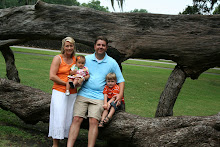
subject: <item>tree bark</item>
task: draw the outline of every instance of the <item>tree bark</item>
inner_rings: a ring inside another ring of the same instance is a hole
[[[14,8],[2,9],[0,11],[0,33],[1,31],[0,40],[13,39],[21,39],[36,40],[40,39],[45,40],[49,39],[54,40],[60,40],[67,36],[71,36],[79,43],[85,44],[93,48],[93,43],[95,38],[100,35],[106,36],[109,40],[109,44],[110,48],[117,49],[120,54],[116,55],[121,57],[116,59],[120,63],[129,58],[158,59],[166,59],[171,60],[182,66],[185,73],[193,79],[197,79],[200,74],[208,69],[216,66],[220,66],[220,29],[219,25],[220,19],[220,15],[170,15],[143,13],[107,13],[84,7],[58,5],[45,3],[39,0],[35,6],[23,6]]]
[[[83,7],[57,5],[45,3],[39,0],[35,6],[25,6],[3,9],[0,10],[0,48],[3,54],[7,54],[5,58],[13,60],[13,55],[8,47],[8,43],[6,47],[3,42],[7,40],[17,39],[25,41],[30,40],[48,40],[60,40],[67,36],[71,36],[78,42],[93,47],[94,38],[100,35],[106,36],[109,40],[109,55],[116,59],[119,65],[128,58],[161,59],[173,60],[182,70],[175,69],[171,75],[167,84],[167,87],[161,96],[161,101],[158,107],[158,112],[163,112],[157,116],[167,116],[172,115],[172,110],[174,103],[186,76],[196,80],[201,73],[209,69],[220,65],[220,15],[171,15],[139,13],[106,13]],[[1,107],[5,109],[13,112],[26,122],[34,124],[40,120],[48,122],[50,96],[42,91],[23,86],[17,83],[1,79],[0,93],[1,99]],[[153,126],[157,124],[147,123],[149,119],[141,118],[148,124],[146,125],[139,119],[135,116],[130,119],[131,123],[136,122],[137,118],[137,124],[126,125],[127,122],[119,123],[130,115],[126,113],[123,118],[114,120],[120,124],[114,127],[113,123],[109,126],[116,128],[121,125],[123,126],[123,131],[114,131],[116,137],[121,132],[125,132],[131,128],[133,128],[133,132],[127,131],[126,139],[130,140],[135,145],[143,146],[142,141],[137,141],[139,134],[144,134],[143,140],[148,146],[151,141],[153,146],[161,145],[160,142],[168,145],[166,146],[179,145],[184,145],[184,141],[190,144],[191,138],[183,139],[192,133],[201,130],[207,136],[191,141],[198,145],[205,145],[204,139],[210,145],[217,145],[215,133],[217,134],[217,138],[219,138],[219,128],[218,132],[209,125],[186,130],[181,134],[177,130],[167,131],[169,135],[167,137],[163,131],[166,128],[162,127],[157,133],[157,129]],[[172,123],[172,117],[169,122],[166,118],[156,118],[151,121]],[[12,77],[16,77],[17,70],[12,61],[10,61],[11,66],[15,71]],[[210,118],[215,118],[214,122],[219,123],[219,114]],[[140,128],[146,131],[142,132],[136,134],[132,133]],[[174,80],[176,71],[181,76],[176,80]],[[148,135],[148,131],[152,131],[156,134],[153,139],[152,134]],[[147,132],[142,126],[146,126],[150,125],[150,128]],[[200,126],[200,119],[193,119],[196,123]],[[176,141],[171,136],[180,134]],[[180,117],[179,121],[185,120],[185,117]],[[197,139],[197,135],[193,135],[193,139]],[[166,104],[166,108],[162,107],[161,104]],[[188,127],[182,124],[183,129]],[[184,136],[179,143],[181,135]],[[111,133],[110,138],[115,137]],[[34,92],[28,92],[28,89]],[[210,141],[206,139],[211,137]],[[171,100],[170,103],[165,101]],[[207,120],[205,116],[204,122]],[[206,128],[209,132],[205,132]],[[129,132],[133,134],[129,136]]]
[[[115,146],[119,145],[128,146],[146,147],[153,146],[167,146],[174,147],[178,146],[193,147],[198,146],[196,147],[203,146],[220,146],[220,112],[216,115],[212,116],[201,117],[193,116],[165,117],[153,118],[145,118],[138,116],[126,113],[127,112],[120,112],[114,116],[110,124],[102,130],[99,131],[99,137],[108,140],[108,142]]]
[[[108,125],[103,128],[99,128],[99,138],[107,140],[111,144],[115,146],[136,146],[140,147],[157,146],[216,146],[216,147],[220,145],[220,113],[216,114],[218,115],[200,117],[194,116],[167,117],[151,118],[146,118],[120,111],[114,115],[112,120]],[[39,121],[48,122],[49,118],[49,107],[50,103],[51,95],[41,91],[41,90],[22,85],[13,81],[8,80],[4,79],[0,79],[0,98],[0,107],[5,110],[9,110],[16,114],[20,118],[26,123],[35,124]],[[85,120],[81,127],[88,129],[88,122],[89,121]]]
[[[19,84],[19,83],[13,81],[0,78],[0,98],[1,96],[0,103],[1,109],[8,110],[14,113],[21,119],[26,123],[31,124],[35,124],[40,121],[47,122],[48,122],[49,118],[49,114],[50,100],[51,97],[50,94],[44,92],[38,89],[33,88]]]
[[[186,75],[182,69],[177,65],[173,71],[172,72],[168,80],[164,90],[161,95],[160,98],[155,116],[156,117],[160,117],[173,116],[173,108],[179,93],[184,83],[187,76]]]
[[[5,60],[6,66],[6,74],[8,79],[11,80],[15,81],[16,82],[20,82],[20,78],[19,78],[17,69],[15,65],[15,60],[13,51],[11,50],[9,46],[12,45],[24,42],[24,40],[20,39],[10,39],[8,40],[0,41],[0,51],[1,51],[3,56]]]

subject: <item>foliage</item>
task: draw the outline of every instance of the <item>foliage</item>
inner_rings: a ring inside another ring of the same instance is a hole
[[[215,9],[213,13],[214,14],[220,14],[220,3]]]
[[[15,7],[25,5],[33,5],[38,1],[36,0],[0,0],[0,9],[2,9],[10,7]],[[41,0],[47,3],[56,4],[61,4],[70,6],[75,5],[73,6],[78,6],[81,4],[76,0],[67,0],[63,1],[59,0]]]
[[[147,13],[149,12],[145,9],[133,9],[135,10],[131,10],[130,13]]]
[[[85,3],[81,4],[76,0],[62,0],[64,1],[58,0],[41,0],[47,3],[56,4],[60,4],[70,6],[80,6],[92,8],[100,11],[109,12],[108,7],[105,7],[100,5],[100,1],[98,0],[93,0],[87,4]],[[10,7],[26,5],[33,5],[38,1],[36,0],[12,0],[8,1],[4,0],[0,0],[0,9],[2,9]]]
[[[81,6],[86,7],[92,8],[96,10],[107,12],[109,12],[108,7],[105,7],[100,5],[100,1],[98,0],[93,0],[87,4],[86,3],[82,3]]]
[[[187,6],[187,8],[185,8],[185,9],[182,13],[180,12],[179,14],[201,14],[199,11],[199,9],[197,5],[193,5],[195,6]]]
[[[76,0],[62,0],[64,1],[58,0],[41,0],[47,3],[56,4],[60,4],[70,6],[74,5],[72,6],[80,6],[80,3]]]
[[[193,0],[193,6],[187,6],[185,9],[182,13],[178,13],[181,14],[211,14],[211,12],[213,9],[215,4],[218,4],[216,3],[220,1],[220,0]]]
[[[211,12],[212,11],[215,4],[220,1],[220,0],[193,0],[193,2],[194,4],[192,5],[196,5],[199,9],[201,13],[202,13],[206,14]]]
[[[22,3],[18,3],[18,0],[0,0],[0,9],[2,9],[10,7],[19,6],[24,5]]]

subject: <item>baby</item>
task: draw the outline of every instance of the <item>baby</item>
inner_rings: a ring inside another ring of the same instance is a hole
[[[90,77],[88,68],[84,66],[86,61],[85,57],[81,55],[78,55],[76,58],[76,64],[73,65],[70,70],[71,70],[73,75],[69,75],[68,78],[68,83],[66,85],[66,93],[65,93],[67,96],[70,95],[69,89],[71,88],[69,87],[74,88],[78,86],[83,85],[81,84],[85,81],[85,77],[87,79]]]

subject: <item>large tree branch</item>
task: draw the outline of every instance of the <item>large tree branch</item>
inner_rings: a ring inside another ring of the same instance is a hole
[[[129,58],[167,59],[172,60],[182,67],[185,73],[195,80],[203,71],[216,66],[220,66],[220,52],[219,48],[220,44],[220,15],[214,15],[209,16],[205,15],[164,15],[156,14],[134,13],[107,13],[83,7],[57,5],[49,4],[40,1],[34,6],[25,6],[0,10],[0,30],[1,34],[0,39],[16,39],[20,38],[25,39],[56,39],[60,40],[67,36],[72,36],[77,42],[92,46],[95,37],[99,35],[106,35],[110,41],[110,46],[117,49],[121,55],[118,61],[119,63]]]
[[[186,75],[181,68],[177,65],[173,71],[172,72],[168,80],[164,90],[161,95],[160,98],[155,116],[156,117],[160,117],[173,116],[173,108],[179,93],[184,83],[187,76]]]
[[[146,118],[131,114],[121,111],[114,116],[110,124],[104,128],[101,128],[99,132],[99,138],[106,139],[109,143],[118,144],[122,146],[132,146],[144,147],[145,146],[220,146],[220,113],[217,115],[200,117],[194,116],[189,116],[157,118]],[[0,79],[0,98],[0,107],[6,110],[9,110],[13,112],[24,121],[27,123],[34,124],[39,121],[48,122],[49,116],[49,107],[51,95],[34,88],[28,87],[15,82],[4,79]],[[81,125],[85,128],[89,126],[86,124]]]
[[[20,78],[19,78],[17,69],[15,65],[15,60],[13,51],[11,50],[9,46],[12,45],[14,45],[25,42],[25,40],[23,39],[10,39],[8,40],[0,40],[0,50],[5,60],[6,66],[6,71],[8,79],[11,80],[18,82],[20,82]]]
[[[5,110],[9,110],[14,113],[21,119],[26,123],[33,124],[35,124],[40,121],[47,122],[48,122],[49,118],[49,111],[50,101],[51,97],[50,94],[44,92],[38,89],[37,89],[22,85],[13,81],[8,80],[0,78],[0,106],[2,108]]]

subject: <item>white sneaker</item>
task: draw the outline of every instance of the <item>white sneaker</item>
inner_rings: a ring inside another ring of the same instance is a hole
[[[65,94],[67,95],[65,96],[69,96],[70,94],[69,90],[66,90]]]

